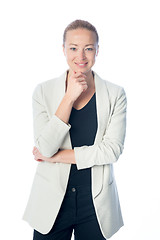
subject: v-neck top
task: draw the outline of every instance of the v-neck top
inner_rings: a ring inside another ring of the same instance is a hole
[[[85,106],[78,110],[73,107],[72,108],[69,120],[69,122],[71,126],[70,131],[69,129],[70,134],[72,149],[74,149],[74,147],[80,147],[85,145],[90,146],[88,145],[93,145],[97,130],[97,121],[96,100],[96,94],[95,92],[89,101]],[[76,186],[87,185],[91,186],[91,168],[82,169],[78,170],[76,164],[72,164],[71,167],[68,183],[69,186]]]

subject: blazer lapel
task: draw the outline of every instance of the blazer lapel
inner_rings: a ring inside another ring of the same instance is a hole
[[[108,92],[106,86],[105,81],[99,77],[95,72],[95,79],[96,99],[97,114],[98,122],[98,126],[97,133],[95,139],[94,144],[97,144],[101,142],[106,128],[108,123],[109,113],[109,99]],[[103,184],[103,166],[96,166],[96,165],[92,167],[92,189],[93,197],[95,198],[100,192],[102,188]]]
[[[96,95],[96,100],[97,116],[98,126],[94,144],[97,144],[101,142],[106,128],[107,126],[109,114],[109,101],[108,92],[106,86],[105,81],[102,79],[94,72],[95,89]],[[95,166],[93,167],[92,168],[92,188],[93,196],[96,197],[101,190],[102,189],[103,177],[103,166]],[[60,77],[57,83],[57,87],[56,110],[65,94],[66,83],[67,71],[62,75]],[[62,177],[64,178],[60,177],[60,183],[63,193],[66,188],[68,180],[71,164],[61,164],[60,162],[59,167],[59,176],[64,176]],[[61,145],[61,149],[72,149],[70,135],[68,132],[62,146]]]

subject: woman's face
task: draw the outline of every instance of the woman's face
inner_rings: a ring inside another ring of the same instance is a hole
[[[63,50],[68,64],[70,69],[70,71],[75,71],[75,72],[79,71],[85,73],[87,73],[91,71],[91,69],[95,62],[95,59],[98,53],[98,45],[96,41],[96,34],[93,32],[86,29],[76,29],[74,30],[69,30],[66,35],[66,37],[65,46],[63,46]]]

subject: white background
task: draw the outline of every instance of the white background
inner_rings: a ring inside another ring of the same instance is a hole
[[[33,138],[31,97],[35,86],[41,82],[61,75],[68,67],[62,52],[62,37],[64,28],[72,21],[79,18],[90,21],[97,28],[100,38],[100,51],[94,69],[101,77],[124,87],[126,91],[128,101],[127,124],[127,132],[124,151],[118,162],[114,164],[116,177],[125,226],[118,231],[111,239],[116,240],[141,240],[160,239],[160,156],[159,152],[160,126],[159,100],[160,90],[159,84],[160,78],[160,10],[159,1],[137,0],[88,1],[36,0],[5,0],[0,3],[0,82],[1,89],[0,96],[1,123],[0,128],[1,140],[0,189],[0,214],[1,236],[5,239],[27,240],[32,239],[32,230],[27,223],[21,219],[27,202],[37,162],[33,159],[32,150],[34,145]]]

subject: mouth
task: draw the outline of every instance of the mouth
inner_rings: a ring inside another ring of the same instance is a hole
[[[87,62],[85,63],[74,63],[79,67],[84,67],[89,63]]]

